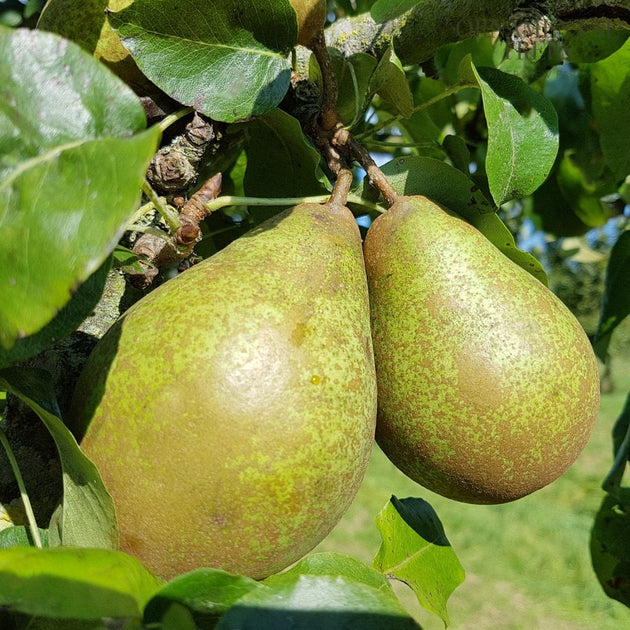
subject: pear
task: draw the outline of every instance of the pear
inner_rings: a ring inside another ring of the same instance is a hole
[[[587,444],[599,405],[598,367],[588,339],[575,317],[547,287],[509,259],[471,225],[453,213],[422,196],[401,197],[371,225],[363,245],[370,293],[372,329],[378,384],[377,443],[393,463],[414,481],[441,495],[464,502],[484,504],[501,503],[518,499],[552,482],[570,467]]]
[[[376,416],[376,385],[369,322],[369,300],[359,230],[349,209],[338,205],[301,204],[274,217],[215,254],[145,296],[123,315],[98,343],[80,377],[72,404],[70,426],[78,436],[86,432],[81,446],[98,467],[117,510],[121,549],[139,558],[157,575],[166,579],[201,566],[210,566],[259,579],[279,571],[305,555],[329,533],[351,503],[364,475],[372,449]]]
[[[298,24],[298,43],[308,48],[323,30],[325,24],[327,7],[326,0],[289,0],[297,14]]]

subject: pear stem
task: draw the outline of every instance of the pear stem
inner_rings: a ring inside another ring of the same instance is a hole
[[[353,178],[351,170],[347,168],[341,168],[338,173],[336,181],[328,203],[333,207],[345,207],[347,203],[349,191],[352,184]]]
[[[19,466],[12,449],[3,429],[0,428],[0,442],[3,446],[16,479],[20,493],[24,509],[33,541],[36,547],[41,549],[43,546],[35,517]]]

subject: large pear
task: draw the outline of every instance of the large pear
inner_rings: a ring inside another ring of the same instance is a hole
[[[156,575],[166,578],[206,565],[259,579],[283,569],[307,553],[325,537],[348,508],[364,476],[373,443],[376,414],[376,385],[369,324],[369,303],[359,230],[349,210],[338,206],[303,204],[279,215],[246,234],[215,255],[159,287],[132,307],[99,342],[80,378],[73,401],[72,426],[77,435],[88,429],[81,446],[98,467],[117,508],[121,549],[140,558]]]
[[[394,464],[416,482],[446,497],[470,503],[499,503],[518,499],[554,481],[574,462],[588,441],[599,406],[598,369],[589,341],[577,320],[549,289],[509,259],[466,221],[424,197],[402,197],[370,226],[364,246],[370,294],[373,337],[378,383],[377,442]]]

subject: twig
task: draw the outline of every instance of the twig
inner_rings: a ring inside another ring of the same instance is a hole
[[[327,49],[323,31],[321,31],[312,43],[311,48],[319,65],[322,79],[321,128],[327,131],[332,129],[339,123],[339,117],[337,111],[338,88],[336,78],[332,64],[332,61]]]

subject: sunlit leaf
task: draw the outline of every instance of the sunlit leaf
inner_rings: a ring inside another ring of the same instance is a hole
[[[74,290],[104,263],[120,237],[140,198],[140,189],[146,168],[154,152],[159,134],[158,128],[136,134],[146,125],[143,109],[134,93],[104,67],[73,43],[48,33],[24,30],[0,31],[0,147],[0,229],[3,239],[0,255],[0,344],[9,349],[17,338],[33,334],[47,324],[70,299]]]
[[[372,18],[378,23],[388,21],[398,17],[421,2],[423,0],[376,0],[372,6],[371,11]]]
[[[485,166],[492,196],[498,206],[509,200],[526,197],[534,192],[548,177],[557,155],[559,139],[557,115],[551,103],[543,96],[528,86],[519,78],[492,68],[472,68],[480,85],[488,130],[488,148]]]
[[[294,580],[282,581],[276,585],[251,591],[235,603],[220,620],[217,626],[218,630],[289,630],[305,628],[312,630],[344,630],[351,628],[366,630],[403,630],[418,629],[417,625],[395,598],[360,581],[356,582],[342,576],[316,575],[297,575]]]
[[[377,525],[381,534],[382,542],[372,565],[386,575],[403,581],[413,589],[421,605],[441,618],[448,625],[447,601],[451,594],[464,579],[464,571],[445,534],[442,524],[432,507],[424,500],[411,498],[398,500],[394,495],[377,517]]]
[[[62,421],[48,373],[42,370],[23,368],[0,370],[0,388],[17,396],[37,414],[51,434],[57,447],[63,472],[63,503],[56,519],[55,527],[51,526],[49,533],[50,546],[55,546],[60,544],[81,547],[92,547],[115,548],[117,544],[117,530],[113,504],[94,465],[80,450],[74,438]]]
[[[123,553],[109,550],[60,548],[39,550],[35,548],[14,547],[0,551],[0,607],[36,616],[64,619],[139,618],[145,603],[160,586],[160,582],[149,573],[136,559]]]
[[[246,577],[233,575],[220,570],[210,569],[199,569],[177,577],[158,590],[148,603],[144,612],[144,624],[163,621],[164,617],[174,613],[168,612],[173,608],[183,607],[187,609],[198,626],[202,628],[213,627],[217,620],[239,599],[252,590],[264,588],[262,584]]]
[[[297,15],[288,2],[280,0],[223,0],[219,2],[199,2],[195,0],[136,0],[130,7],[110,15],[110,22],[142,71],[155,84],[180,103],[192,106],[216,120],[232,122],[263,114],[273,108],[281,101],[289,86],[290,76],[290,51],[297,39]]]

